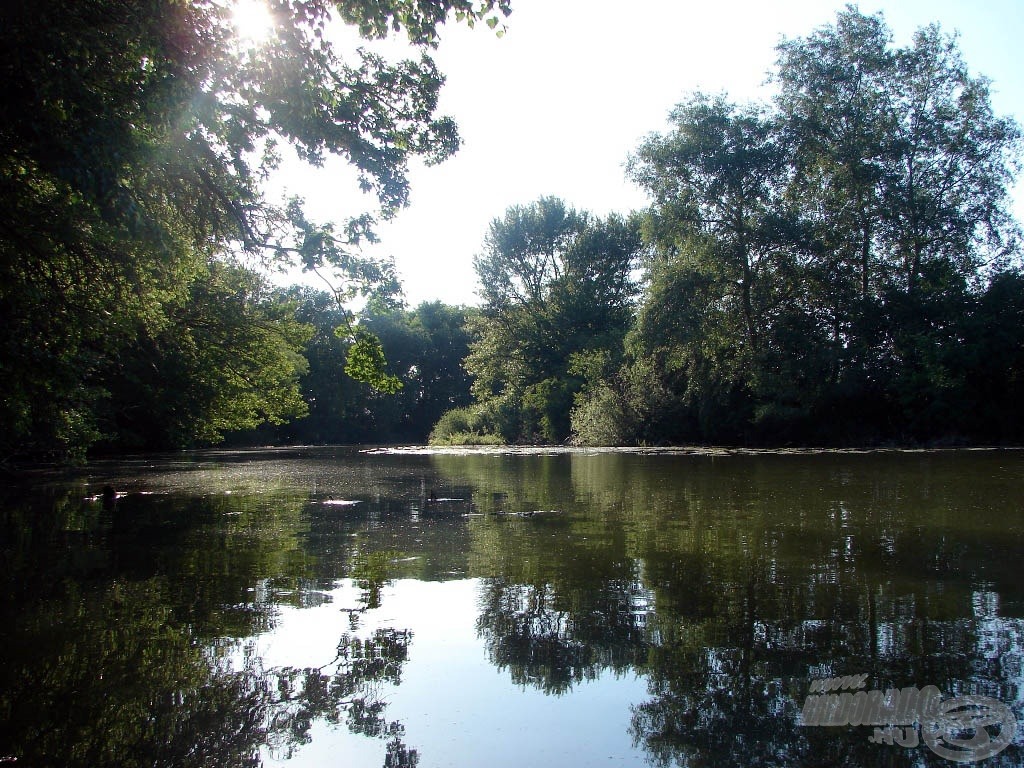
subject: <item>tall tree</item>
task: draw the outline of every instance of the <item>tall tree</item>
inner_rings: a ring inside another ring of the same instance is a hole
[[[739,108],[722,98],[697,94],[671,112],[671,131],[646,139],[630,162],[631,177],[649,192],[653,202],[645,221],[645,234],[654,251],[649,271],[650,288],[633,337],[634,355],[656,355],[663,375],[678,380],[673,386],[697,410],[701,433],[722,429],[724,422],[741,423],[760,400],[779,395],[780,377],[769,375],[787,351],[786,327],[803,313],[802,279],[808,259],[807,247],[797,214],[785,197],[790,174],[788,145],[773,116],[756,107]],[[784,385],[794,390],[792,379]]]
[[[569,410],[581,382],[570,374],[572,355],[589,351],[612,350],[617,354],[631,319],[631,305],[636,289],[631,275],[641,246],[635,224],[614,214],[603,220],[567,207],[561,199],[547,197],[526,206],[512,206],[503,217],[493,220],[475,264],[484,301],[481,316],[474,326],[476,337],[464,366],[474,378],[473,393],[479,402],[504,402],[512,414],[500,429],[505,440],[563,441],[569,434]]]
[[[780,46],[776,79],[780,89],[776,102],[795,151],[794,195],[798,195],[805,215],[818,226],[821,248],[844,303],[852,296],[869,297],[874,291],[874,251],[881,205],[881,180],[885,159],[885,144],[894,129],[891,99],[895,58],[890,46],[892,37],[881,16],[865,16],[850,6],[837,16],[836,24],[819,29],[807,38],[784,41]]]
[[[775,128],[757,108],[741,110],[721,97],[713,99],[699,93],[670,113],[671,132],[664,136],[652,136],[644,142],[630,164],[631,176],[654,198],[646,232],[663,256],[681,253],[690,237],[704,238],[726,269],[723,300],[734,304],[743,321],[744,344],[755,357],[763,346],[762,333],[766,314],[782,300],[771,292],[787,287],[778,278],[793,272],[792,225],[780,200],[786,177],[785,154]]]
[[[970,401],[966,381],[975,380],[957,347],[972,335],[989,302],[979,301],[988,280],[1019,259],[1018,227],[1009,213],[1009,186],[1016,171],[1021,135],[1014,121],[993,115],[986,80],[969,76],[953,40],[932,26],[920,30],[909,47],[895,48],[883,19],[847,7],[831,25],[779,46],[778,96],[770,107],[734,107],[724,99],[696,95],[672,112],[672,131],[644,141],[631,163],[632,177],[650,192],[653,203],[645,218],[645,235],[654,252],[648,272],[649,287],[630,340],[630,363],[610,382],[622,419],[643,440],[841,440],[932,438],[964,429],[956,411]],[[1003,279],[999,290],[1013,292],[1016,281]]]
[[[987,80],[970,76],[953,39],[934,25],[918,30],[910,47],[898,51],[893,76],[893,97],[894,130],[889,137],[882,189],[881,242],[893,270],[892,283],[910,295],[921,289],[937,267],[971,281],[980,268],[1004,263],[1013,246],[1017,227],[1009,211],[1010,189],[1017,166],[1014,155],[1020,143],[1020,128],[1010,119],[993,115]]]
[[[830,323],[832,342],[842,358],[839,374],[862,382],[879,381],[903,367],[916,368],[920,362],[906,358],[943,324],[928,306],[968,289],[980,278],[979,270],[1005,262],[1014,249],[1018,230],[1009,212],[1009,186],[1015,171],[1021,136],[1014,121],[993,115],[986,80],[970,76],[954,41],[934,25],[919,30],[908,48],[894,48],[882,16],[867,16],[848,6],[832,25],[780,46],[777,107],[795,150],[793,199],[817,235],[816,296],[824,321]]]

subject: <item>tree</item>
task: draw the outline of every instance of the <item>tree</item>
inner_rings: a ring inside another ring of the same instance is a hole
[[[993,115],[987,80],[970,76],[953,39],[934,25],[918,30],[911,46],[898,52],[895,79],[898,83],[893,108],[898,123],[890,139],[883,195],[882,247],[890,253],[894,282],[910,295],[922,289],[935,267],[948,267],[969,282],[980,268],[999,267],[1012,252],[1018,229],[1008,209],[1020,139],[1019,127],[1010,119]]]
[[[436,302],[423,303],[414,310],[407,310],[400,300],[374,301],[362,309],[355,318],[357,330],[379,345],[379,353],[384,356],[381,373],[400,386],[390,394],[353,376],[353,337],[346,332],[351,320],[329,293],[298,286],[276,292],[275,304],[294,313],[294,320],[312,330],[301,352],[308,365],[299,378],[299,390],[307,413],[286,424],[265,426],[231,435],[234,444],[299,443],[376,443],[425,440],[443,411],[470,403],[470,380],[460,364],[468,352],[469,335],[465,325],[473,311]]]
[[[508,0],[398,0],[394,2],[316,3],[294,0],[273,0],[274,33],[260,45],[246,48],[234,36],[228,6],[210,1],[183,3],[155,0],[127,5],[106,0],[41,5],[15,0],[0,11],[0,69],[9,118],[0,129],[0,201],[7,212],[0,233],[0,318],[12,335],[4,340],[0,369],[5,424],[3,453],[81,450],[99,436],[95,407],[107,394],[99,373],[129,345],[141,323],[150,337],[186,302],[193,277],[230,251],[242,251],[266,261],[288,261],[312,270],[330,270],[340,298],[378,278],[377,266],[359,258],[352,247],[372,235],[373,214],[358,211],[339,224],[317,225],[306,219],[298,202],[276,207],[261,195],[261,180],[276,166],[276,142],[284,142],[314,165],[333,153],[348,160],[357,172],[359,185],[379,200],[381,216],[391,216],[408,201],[408,158],[439,162],[456,150],[459,138],[452,119],[435,115],[442,78],[427,51],[437,43],[439,25],[452,13],[461,20],[497,26],[499,16],[509,12]],[[401,30],[421,53],[418,59],[393,64],[367,51],[339,53],[326,30],[333,12],[371,39]]]
[[[838,15],[835,25],[819,29],[807,39],[784,41],[779,47],[777,80],[780,90],[776,102],[794,150],[795,177],[791,194],[798,195],[805,213],[817,225],[823,256],[843,291],[839,301],[848,302],[851,296],[870,297],[875,279],[872,246],[877,235],[877,220],[881,204],[879,187],[887,137],[893,132],[890,104],[894,56],[890,48],[891,36],[880,16],[866,17],[850,6]]]
[[[975,309],[964,319],[962,341],[954,345],[956,369],[963,371],[965,396],[960,414],[962,432],[980,440],[998,441],[1010,444],[1019,443],[1024,432],[1024,273],[1008,271],[996,276],[978,300]]]
[[[620,355],[622,339],[631,321],[631,304],[636,289],[631,273],[641,246],[635,223],[614,214],[603,220],[569,208],[557,198],[542,198],[530,205],[510,207],[503,218],[493,220],[475,264],[484,303],[480,317],[473,325],[475,337],[464,367],[474,377],[473,397],[497,410],[494,427],[507,440],[560,442],[569,435],[569,412],[581,382],[570,373],[572,355],[587,351],[608,350]]]
[[[227,431],[253,428],[266,421],[275,424],[308,412],[298,387],[299,378],[309,367],[301,353],[313,329],[295,319],[293,305],[276,300],[265,281],[251,271],[229,264],[214,262],[189,285],[187,299],[179,306],[165,307],[168,317],[158,330],[140,323],[130,343],[99,372],[99,379],[110,394],[97,412],[104,432],[113,436],[114,447],[135,449],[182,448],[201,442],[219,442]]]
[[[802,281],[808,259],[806,242],[799,217],[785,197],[789,179],[789,148],[774,116],[757,107],[735,107],[723,98],[697,94],[672,110],[670,132],[647,138],[629,164],[632,178],[648,191],[654,201],[645,218],[645,234],[655,253],[649,266],[649,289],[631,344],[635,356],[656,356],[661,378],[695,410],[697,431],[687,434],[686,422],[675,422],[680,430],[670,438],[740,437],[743,423],[754,417],[756,405],[779,394],[780,380],[767,374],[787,352],[783,328],[803,311]]]
[[[744,423],[751,418],[753,358],[744,343],[744,328],[740,314],[726,296],[735,283],[714,256],[715,246],[697,238],[680,244],[681,251],[675,258],[651,266],[648,289],[634,328],[627,341],[630,362],[624,394],[636,414],[635,421],[640,431],[635,437],[647,442],[740,439]],[[686,418],[680,418],[679,407],[671,407],[673,399],[686,410]],[[653,393],[660,391],[663,396],[651,398]]]
[[[972,336],[970,318],[988,281],[1019,259],[1018,227],[1008,212],[1008,192],[1021,142],[1015,122],[992,114],[986,80],[970,77],[953,40],[932,26],[919,31],[910,47],[894,48],[884,20],[847,7],[832,25],[779,46],[777,99],[768,107],[739,107],[698,93],[673,111],[671,132],[646,139],[631,162],[632,177],[650,192],[653,203],[645,218],[644,235],[654,254],[648,266],[648,290],[629,342],[629,363],[609,380],[623,419],[642,440],[858,441],[885,438],[933,439],[963,432],[958,410],[967,406],[968,359],[956,349]]]
[[[415,309],[411,320],[415,327],[421,328],[425,343],[415,364],[415,374],[406,385],[409,419],[409,438],[423,441],[444,411],[468,405],[471,401],[471,379],[461,364],[469,352],[470,335],[466,327],[475,311],[462,307],[454,307],[438,302],[424,302]]]
[[[646,227],[649,239],[663,256],[684,251],[688,238],[702,238],[726,270],[723,301],[733,305],[743,321],[743,341],[748,353],[756,357],[764,343],[761,335],[766,313],[779,303],[770,291],[785,288],[776,278],[793,270],[791,241],[786,239],[788,222],[780,200],[786,176],[785,155],[774,126],[755,107],[741,110],[723,99],[698,94],[674,109],[669,118],[673,128],[669,135],[648,137],[630,163],[631,177],[651,194],[654,202]]]
[[[821,322],[828,324],[836,360],[834,384],[844,391],[872,389],[875,400],[901,380],[921,378],[943,342],[951,340],[948,328],[962,304],[957,297],[979,289],[985,276],[1001,269],[1016,251],[1017,227],[1009,213],[1009,186],[1016,168],[1021,135],[1014,121],[993,115],[986,80],[970,76],[953,39],[933,25],[919,30],[908,47],[894,49],[884,20],[847,7],[832,26],[780,46],[777,105],[796,155],[791,196],[816,235],[815,300]],[[906,423],[905,414],[880,414],[881,418]]]

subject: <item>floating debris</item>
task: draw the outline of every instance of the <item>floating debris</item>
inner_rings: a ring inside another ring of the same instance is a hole
[[[352,506],[361,503],[359,500],[327,499],[320,502],[320,503],[325,505],[340,506]]]
[[[532,510],[528,511],[514,512],[498,511],[493,514],[500,516],[511,517],[530,518],[538,515],[557,514],[561,513],[557,510],[552,510],[548,511],[542,510]]]

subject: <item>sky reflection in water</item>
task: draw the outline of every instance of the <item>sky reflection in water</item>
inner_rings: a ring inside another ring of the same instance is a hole
[[[387,702],[387,716],[403,723],[406,741],[417,748],[423,765],[452,766],[505,766],[628,765],[646,765],[643,754],[634,750],[629,733],[630,705],[643,701],[647,684],[634,673],[579,685],[570,700],[548,696],[532,687],[514,685],[506,671],[494,668],[476,631],[480,579],[434,582],[402,579],[391,584],[382,593],[382,607],[364,614],[361,630],[400,625],[411,630],[413,639],[400,684],[380,691]],[[268,666],[303,666],[318,653],[333,657],[333,639],[348,627],[337,606],[358,604],[358,591],[350,582],[331,592],[332,602],[313,609],[284,611],[275,630],[255,639],[256,650]],[[340,754],[352,765],[384,765],[385,745],[339,728],[318,730],[311,743],[290,761],[268,759],[267,764],[294,765],[336,765]]]

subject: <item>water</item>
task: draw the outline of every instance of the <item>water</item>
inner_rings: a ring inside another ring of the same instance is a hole
[[[953,765],[924,742],[925,728],[911,727],[917,746],[889,743],[870,725],[801,726],[800,715],[814,680],[863,673],[865,691],[936,685],[944,699],[976,694],[1005,709],[1002,723],[984,728],[995,744],[1019,724],[1012,742],[983,765],[1022,765],[1024,736],[1024,451],[801,453],[526,451],[441,452],[297,449],[203,453],[96,465],[79,478],[39,475],[0,494],[0,764],[40,766],[329,766]],[[108,482],[121,493],[113,505],[96,496]],[[980,754],[977,742],[957,752],[963,762]]]

